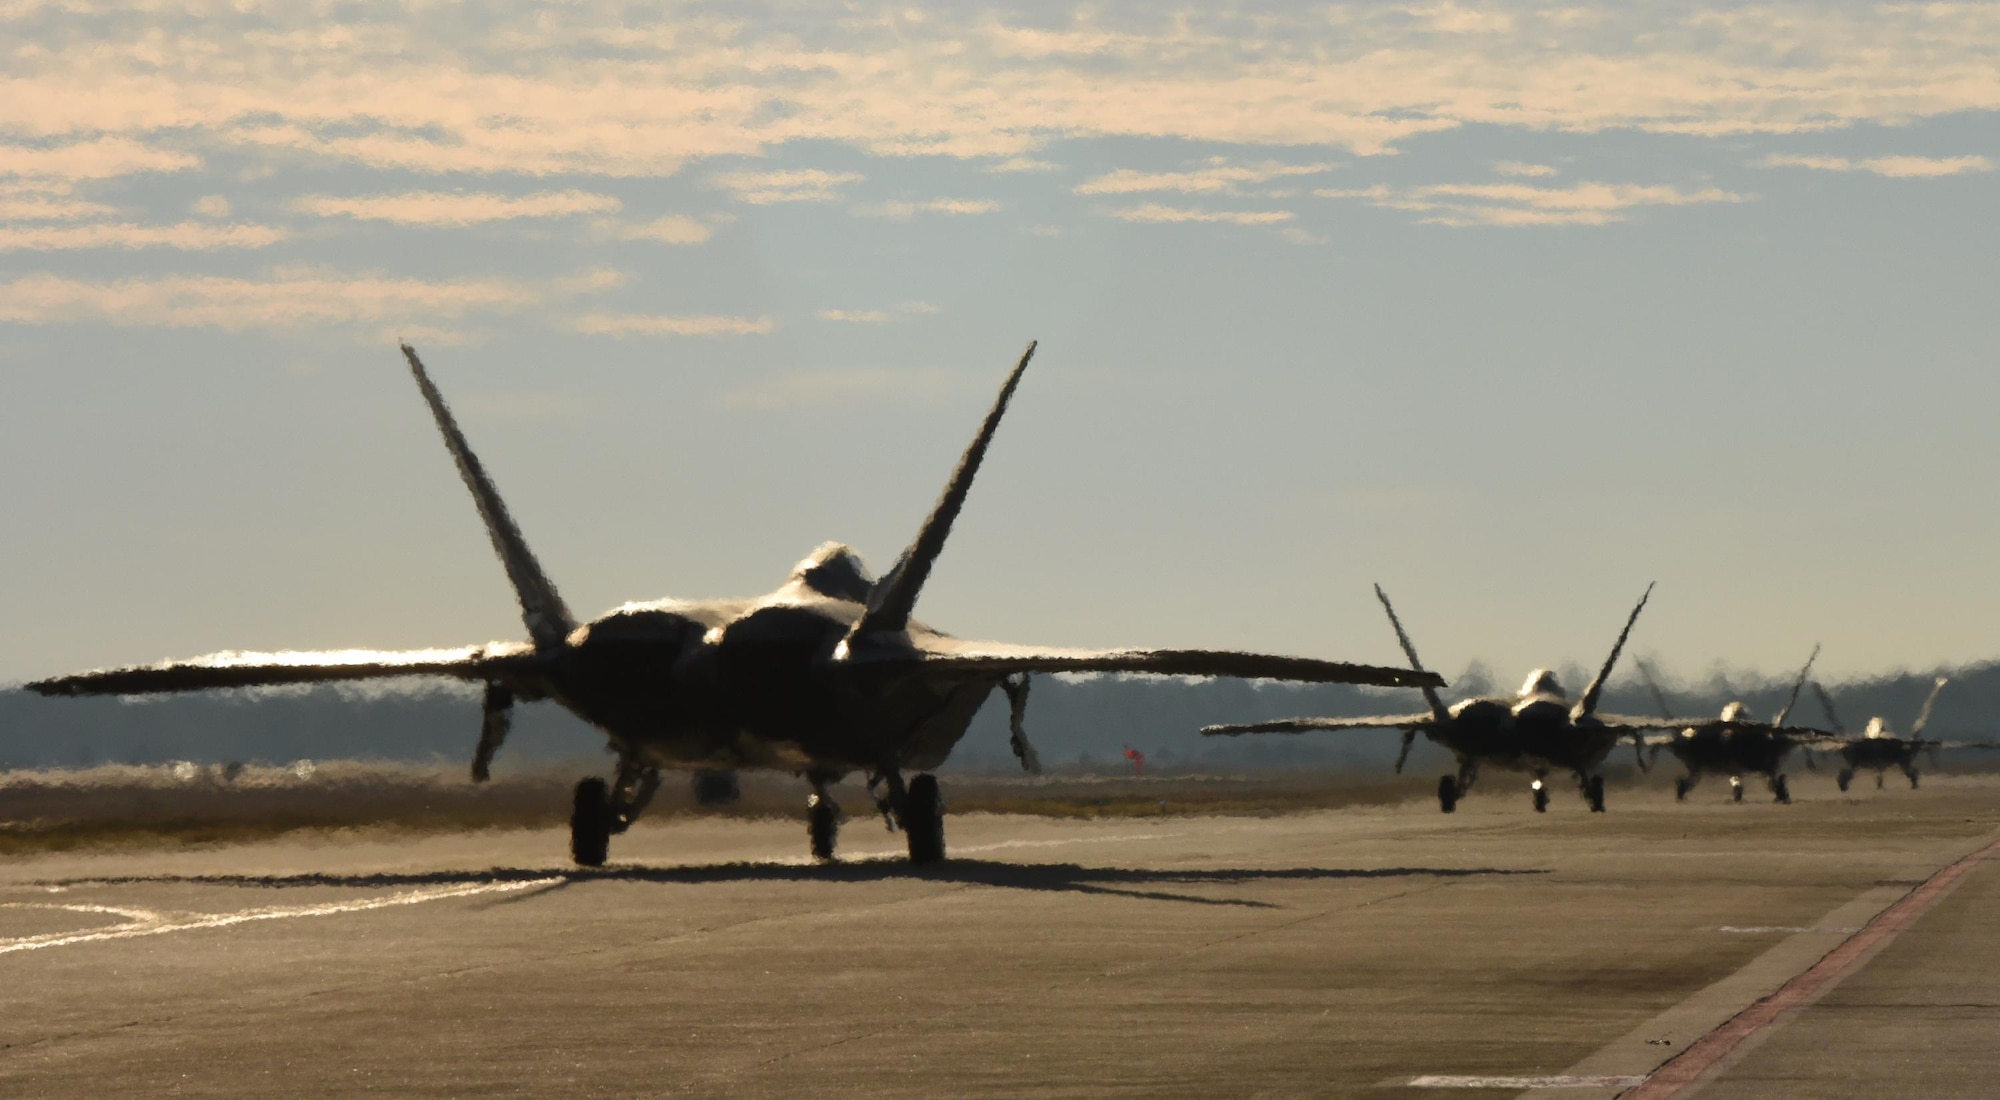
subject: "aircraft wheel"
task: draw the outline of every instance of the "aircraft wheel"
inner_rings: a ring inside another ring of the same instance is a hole
[[[1912,790],[1918,789],[1918,774],[1914,771],[1909,771],[1908,776]]]
[[[1437,793],[1441,812],[1448,814],[1454,812],[1459,793],[1454,777],[1450,775],[1440,776]]]
[[[1883,790],[1885,777],[1883,772],[1879,771],[1877,773],[1877,790]]]
[[[1549,802],[1549,795],[1545,787],[1539,783],[1533,787],[1533,805],[1536,813],[1545,813]]]
[[[1777,804],[1790,804],[1791,800],[1786,777],[1780,773],[1773,781],[1773,790]]]
[[[810,847],[813,858],[822,862],[828,862],[834,860],[839,822],[840,808],[830,797],[815,793],[808,798],[808,820]]]
[[[575,787],[570,828],[570,845],[573,861],[582,867],[601,867],[607,858],[613,823],[609,802],[609,785],[603,778],[592,777],[581,780]]]
[[[1851,769],[1843,769],[1838,773],[1836,781],[1840,791],[1845,792],[1849,790],[1850,784],[1854,774]]]
[[[1732,791],[1732,801],[1740,803],[1743,798],[1743,788],[1740,779],[1736,777],[1732,777],[1731,781]]]
[[[1586,782],[1585,791],[1590,811],[1594,813],[1605,813],[1604,788],[1604,781],[1602,775],[1594,775]]]
[[[1675,796],[1677,801],[1684,801],[1693,784],[1687,777],[1675,779]]]
[[[945,859],[944,808],[936,776],[929,774],[920,774],[909,783],[900,820],[907,838],[910,863],[919,865],[939,862]]]

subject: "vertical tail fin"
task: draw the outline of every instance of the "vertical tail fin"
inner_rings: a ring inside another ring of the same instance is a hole
[[[1814,679],[1812,686],[1834,732],[1844,735],[1845,731],[1843,725],[1837,716],[1832,699],[1820,683]]]
[[[1393,609],[1392,604],[1380,585],[1375,584],[1375,592],[1390,620],[1399,642],[1414,671],[1425,672],[1411,640]],[[1426,684],[1421,689],[1436,721],[1442,723],[1450,721],[1450,714],[1434,688]],[[1411,742],[1411,736],[1406,734],[1403,745],[1403,756],[1407,756]],[[1400,774],[1403,757],[1399,757],[1397,770]]]
[[[851,630],[850,637],[881,631],[892,632],[906,628],[917,598],[965,500],[971,484],[1015,390],[1037,347],[1032,340],[1004,383],[995,402],[971,444],[963,454],[944,491],[909,548],[872,591],[867,611]]]
[[[401,344],[402,351],[464,481],[471,492],[494,547],[517,594],[528,634],[538,647],[558,646],[577,624],[529,548],[493,484],[455,422],[438,389],[430,379],[413,346]]]
[[[1912,728],[1911,734],[1912,738],[1920,737],[1932,715],[1935,702],[1942,689],[1948,682],[1948,678],[1940,675],[1935,681],[1933,688],[1926,700]]]
[[[1816,643],[1807,661],[1801,670],[1795,682],[1785,707],[1774,718],[1773,725],[1779,727],[1784,726],[1791,712],[1794,708],[1814,662],[1821,647]]]
[[[1635,664],[1662,717],[1669,719],[1674,717],[1670,705],[1646,661],[1635,659]]]
[[[1655,584],[1649,583],[1648,588],[1630,614],[1607,659],[1597,675],[1591,682],[1572,712],[1572,718],[1590,715],[1596,710],[1603,690],[1634,625],[1650,596]]]

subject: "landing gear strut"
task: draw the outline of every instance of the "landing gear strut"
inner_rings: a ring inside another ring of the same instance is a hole
[[[1850,784],[1854,774],[1853,769],[1841,769],[1837,775],[1836,780],[1839,790],[1845,792],[1849,790]]]
[[[1448,774],[1440,777],[1437,794],[1442,813],[1453,813],[1459,797],[1459,791],[1453,776]]]
[[[1695,784],[1695,778],[1692,774],[1677,779],[1675,783],[1675,796],[1677,801],[1684,801],[1687,795]]]
[[[1545,813],[1549,802],[1549,795],[1542,778],[1536,778],[1531,784],[1534,811],[1538,813]]]
[[[1743,787],[1741,777],[1731,775],[1730,780],[1732,792],[1732,801],[1741,803],[1743,797]]]
[[[1584,791],[1591,813],[1605,813],[1604,790],[1604,781],[1602,775],[1592,775],[1584,782]]]
[[[1778,774],[1773,777],[1771,785],[1775,800],[1778,804],[1789,805],[1791,802],[1786,775]]]

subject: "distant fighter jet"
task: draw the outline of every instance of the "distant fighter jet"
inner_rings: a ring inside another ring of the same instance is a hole
[[[1204,735],[1386,728],[1404,731],[1395,771],[1400,774],[1418,732],[1454,753],[1459,765],[1457,775],[1441,775],[1437,793],[1441,810],[1450,814],[1475,781],[1481,764],[1530,773],[1534,810],[1545,813],[1549,797],[1545,781],[1550,772],[1572,772],[1593,813],[1605,810],[1601,765],[1620,739],[1631,736],[1636,744],[1643,730],[1663,728],[1662,722],[1597,715],[1596,710],[1604,686],[1652,589],[1650,584],[1628,619],[1606,661],[1579,701],[1572,705],[1552,672],[1544,668],[1533,671],[1515,696],[1466,699],[1447,709],[1432,686],[1422,688],[1430,713],[1352,718],[1297,718],[1203,727]],[[1375,591],[1414,670],[1424,670],[1414,646],[1379,584]]]
[[[1989,742],[1952,742],[1924,739],[1921,735],[1928,723],[1937,697],[1949,680],[1939,675],[1921,709],[1908,737],[1894,735],[1884,718],[1877,716],[1870,719],[1863,735],[1858,738],[1846,737],[1829,695],[1817,681],[1812,684],[1830,723],[1841,736],[1824,740],[1816,746],[1838,752],[1845,764],[1836,777],[1840,791],[1847,791],[1856,772],[1863,769],[1871,769],[1876,773],[1877,789],[1883,788],[1885,771],[1891,767],[1900,768],[1914,790],[1920,783],[1915,761],[1920,751],[1928,756],[1934,768],[1938,765],[1938,750],[1943,749],[2000,749],[2000,744]]]
[[[1676,800],[1683,800],[1704,774],[1728,776],[1735,801],[1743,798],[1742,776],[1763,775],[1777,803],[1791,803],[1786,776],[1780,771],[1784,760],[1795,748],[1825,736],[1823,731],[1785,727],[1820,648],[1816,645],[1796,680],[1789,699],[1771,723],[1757,721],[1743,702],[1728,702],[1716,720],[1673,719],[1666,698],[1643,661],[1635,662],[1662,712],[1670,720],[1688,723],[1677,734],[1646,738],[1647,751],[1641,765],[1648,767],[1664,747],[1688,769],[1675,783]],[[1814,766],[1808,752],[1807,767]]]
[[[913,543],[884,578],[872,579],[854,551],[830,541],[812,552],[777,590],[761,598],[631,603],[579,626],[539,564],[411,346],[400,348],[469,490],[518,597],[529,641],[430,651],[230,652],[157,665],[90,672],[27,685],[44,695],[123,695],[410,676],[451,677],[485,685],[481,734],[470,770],[482,781],[510,726],[515,701],[554,700],[606,733],[619,761],[614,779],[586,778],[575,786],[570,848],[579,865],[603,864],[611,836],[630,826],[656,791],[662,768],[696,770],[698,785],[720,800],[734,794],[733,768],[767,768],[801,774],[810,782],[809,835],[814,856],[832,859],[840,816],[828,788],[847,774],[862,773],[889,826],[904,831],[913,863],[944,858],[943,806],[934,774],[995,687],[1009,698],[1012,749],[1030,772],[1039,764],[1021,723],[1030,673],[1127,672],[1433,687],[1443,682],[1431,673],[1278,656],[1202,650],[1062,649],[959,640],[912,620],[912,610],[1035,347],[1030,343]]]

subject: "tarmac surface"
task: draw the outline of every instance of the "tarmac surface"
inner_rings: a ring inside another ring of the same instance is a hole
[[[1684,806],[1659,790],[1612,790],[1611,813],[1592,815],[1565,789],[1544,816],[1496,775],[1448,817],[1427,802],[1273,816],[1052,819],[974,813],[949,819],[950,863],[915,872],[877,819],[855,816],[843,830],[841,865],[810,865],[801,821],[642,821],[614,843],[610,868],[579,873],[558,830],[494,830],[461,834],[329,833],[226,846],[42,854],[0,865],[0,1096],[650,1096],[674,1094],[1472,1096],[1614,1096],[1805,971],[1935,874],[2000,837],[2000,779],[1926,776],[1924,789],[1837,793],[1829,780],[1798,776],[1789,808],[1700,788]],[[1992,1095],[2000,1074],[2000,866],[1976,861],[1824,988],[1778,1014],[1677,1096]]]

